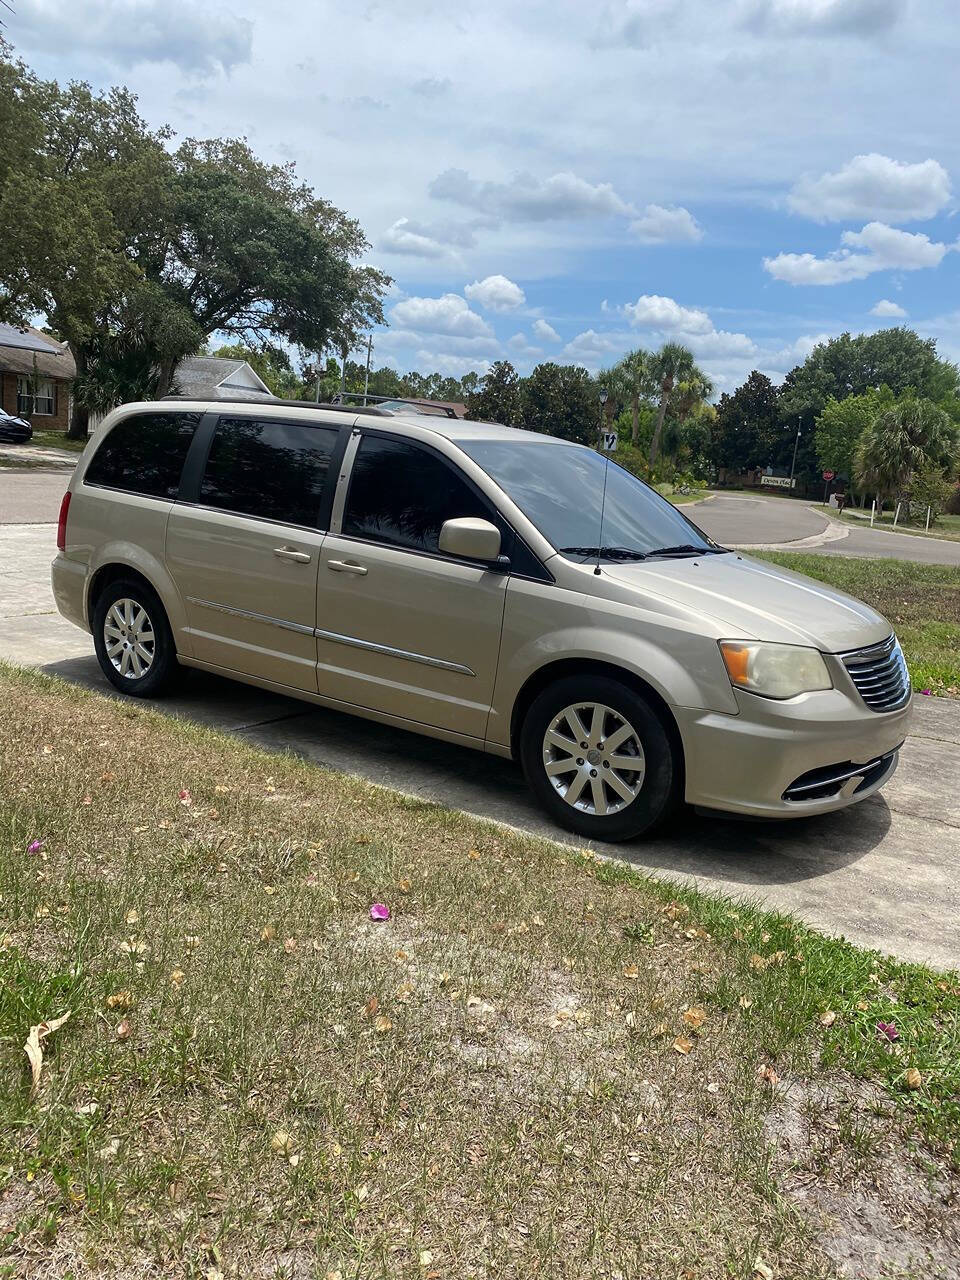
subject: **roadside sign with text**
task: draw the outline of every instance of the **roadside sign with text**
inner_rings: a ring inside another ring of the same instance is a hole
[[[788,477],[783,477],[768,475],[762,475],[760,482],[761,486],[769,487],[788,488],[793,488],[796,481]]]
[[[828,482],[835,478],[835,472],[832,470],[824,470],[822,474],[823,474],[823,479]]]

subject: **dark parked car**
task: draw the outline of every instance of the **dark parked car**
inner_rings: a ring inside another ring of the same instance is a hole
[[[31,439],[33,432],[31,424],[23,419],[0,411],[0,442],[11,443],[23,443]]]

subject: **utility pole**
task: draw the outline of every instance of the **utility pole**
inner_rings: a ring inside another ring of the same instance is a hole
[[[364,405],[366,405],[367,401],[372,349],[372,331],[368,336],[368,346],[366,364],[364,388]]]
[[[789,489],[792,495],[794,481],[794,476],[796,459],[801,432],[802,418],[798,417],[798,426],[796,435],[791,468]]]

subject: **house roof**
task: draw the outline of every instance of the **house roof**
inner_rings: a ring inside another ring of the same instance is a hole
[[[208,395],[227,400],[272,398],[272,393],[248,362],[220,357],[200,356],[186,358],[178,364],[174,377],[174,385],[181,395]]]
[[[18,328],[7,324],[0,324],[0,371],[22,374],[33,374],[35,360],[38,372],[43,376],[72,381],[76,374],[75,362],[66,347],[33,327]]]

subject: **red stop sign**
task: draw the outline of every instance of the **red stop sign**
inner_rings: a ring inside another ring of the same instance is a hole
[[[825,481],[829,481],[833,479],[836,473],[832,470],[823,470],[823,478]]]

